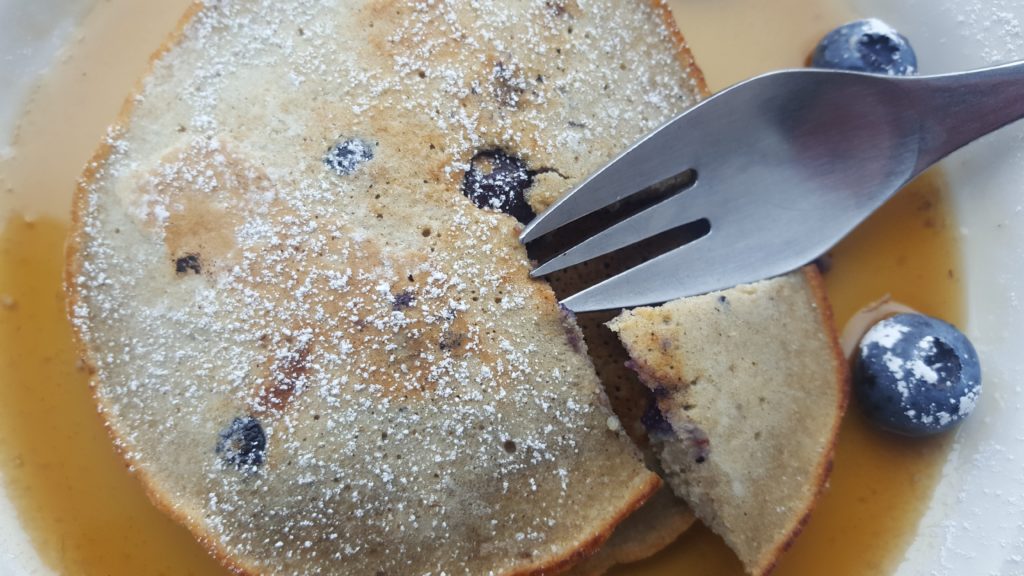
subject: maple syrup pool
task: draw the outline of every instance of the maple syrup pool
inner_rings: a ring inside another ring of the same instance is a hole
[[[114,451],[93,404],[86,374],[77,368],[77,359],[65,315],[61,279],[69,197],[78,173],[155,48],[190,2],[184,0],[150,3],[110,0],[91,10],[68,57],[60,60],[38,86],[19,124],[12,157],[0,161],[0,359],[0,467],[5,489],[42,560],[58,573],[82,575],[227,575],[184,530],[155,509]],[[832,478],[807,527],[774,573],[782,576],[879,574],[893,571],[911,541],[948,452],[949,437],[910,441],[871,430],[853,403],[842,426]],[[833,251],[826,283],[839,327],[862,306],[887,294],[911,307],[962,326],[965,319],[959,257],[942,174],[933,170],[905,189]],[[838,3],[780,0],[786,6],[743,0],[674,0],[673,6],[713,89],[766,69],[799,64],[819,36],[850,17]],[[615,569],[616,575],[739,576],[744,571],[721,541],[698,525],[653,559]],[[722,46],[724,24],[745,33],[729,34],[729,47]],[[757,35],[764,28],[774,29],[770,42]],[[73,97],[75,114],[62,114]],[[124,41],[140,47],[138,51],[123,50]]]

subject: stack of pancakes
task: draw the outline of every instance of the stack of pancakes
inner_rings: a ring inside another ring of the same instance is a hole
[[[798,469],[792,491],[771,492],[789,512],[769,523],[738,526],[729,511],[747,500],[704,499],[688,477],[706,484],[707,471],[659,461],[691,425],[669,399],[683,396],[707,352],[672,343],[659,351],[658,364],[679,350],[679,364],[659,402],[675,433],[650,443],[640,422],[648,392],[623,367],[613,337],[594,319],[577,320],[560,310],[550,285],[529,279],[530,261],[516,238],[523,219],[548,205],[630,143],[701,99],[707,90],[664,5],[640,0],[494,0],[419,2],[396,0],[227,0],[194,7],[182,22],[84,174],[76,199],[67,273],[69,311],[93,377],[97,402],[118,447],[157,505],[186,525],[226,565],[247,574],[462,574],[595,573],[654,553],[687,528],[693,516],[651,469],[666,473],[672,488],[735,547],[752,572],[762,572],[803,520],[823,480],[846,385],[813,271],[788,277],[786,287],[743,292],[753,303],[740,314],[719,318],[721,331],[757,324],[766,347],[803,358],[800,391],[821,396],[816,440],[785,456]],[[706,463],[744,458],[738,451],[757,450],[765,463],[782,456],[774,439],[746,446],[709,425]],[[743,378],[762,383],[773,402],[791,380],[755,374]],[[616,325],[639,365],[654,366],[630,340],[628,318]],[[762,434],[782,440],[786,419],[767,420]],[[695,312],[665,308],[685,328]],[[712,468],[721,476],[740,473],[725,465]],[[721,394],[735,394],[737,385],[721,384]],[[794,334],[809,345],[789,346]],[[772,533],[747,538],[752,528]],[[764,309],[771,319],[748,317]]]

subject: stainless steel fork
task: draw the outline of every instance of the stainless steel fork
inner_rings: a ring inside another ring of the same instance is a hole
[[[565,299],[562,304],[577,312],[646,305],[713,291],[786,273],[810,262],[828,250],[919,173],[958,148],[1024,116],[1024,61],[975,71],[936,76],[896,77],[811,69],[774,72],[743,82],[710,98],[662,126],[578,186],[527,226],[520,239],[527,243],[688,170],[697,173],[689,188],[596,234],[535,269],[536,277],[601,256],[692,221],[708,220],[711,230],[704,236]]]

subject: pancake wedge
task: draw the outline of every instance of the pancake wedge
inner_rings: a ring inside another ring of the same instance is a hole
[[[802,528],[829,475],[837,431],[848,400],[848,369],[836,340],[829,307],[816,269],[810,267],[789,275],[702,296],[679,300],[654,308],[640,308],[623,314],[609,323],[625,345],[640,377],[658,399],[658,407],[671,428],[659,436],[659,454],[666,481],[706,525],[722,536],[752,575],[767,574]]]

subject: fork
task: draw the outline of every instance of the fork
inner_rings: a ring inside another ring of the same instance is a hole
[[[647,305],[718,290],[783,274],[809,263],[827,251],[919,173],[960,147],[1024,116],[1024,61],[967,72],[933,76],[899,77],[814,69],[775,71],[741,83],[714,95],[655,130],[586,180],[526,226],[519,239],[528,244],[584,217],[627,200],[637,193],[685,174],[691,175],[685,188],[571,247],[531,272],[534,278],[594,259],[689,223],[705,221],[711,225],[706,234],[569,297],[561,303],[572,311],[581,312]]]

